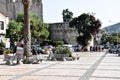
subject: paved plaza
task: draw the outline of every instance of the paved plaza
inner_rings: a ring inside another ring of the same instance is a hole
[[[11,66],[7,65],[5,65],[3,61],[3,57],[1,55],[0,60],[0,80],[120,80],[120,58],[117,54],[113,54],[107,53],[105,51],[103,52],[78,52],[80,59],[76,61],[52,61],[46,60],[44,57],[44,61],[39,64],[23,64]]]

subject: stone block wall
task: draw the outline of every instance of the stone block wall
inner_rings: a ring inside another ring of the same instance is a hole
[[[62,23],[53,23],[49,24],[50,38],[50,39],[55,40],[63,40],[70,44],[76,44],[76,38],[78,35],[78,34],[75,28],[71,28],[69,27],[69,23],[65,23],[61,22]]]
[[[0,12],[6,14],[4,15],[8,15],[10,19],[11,17],[12,19],[16,18],[17,14],[23,12],[23,5],[21,1],[23,0],[16,0],[14,3],[13,0],[0,0]],[[32,14],[36,14],[37,15],[43,20],[43,9],[42,0],[32,0],[32,5],[30,11]]]

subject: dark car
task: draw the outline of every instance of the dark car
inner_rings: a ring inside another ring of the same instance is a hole
[[[38,45],[33,45],[35,46],[35,50],[36,50],[39,55],[40,53],[43,54],[45,50],[40,46]]]
[[[40,47],[37,47],[37,51],[38,53],[42,53],[43,54],[45,50]]]
[[[113,48],[112,46],[109,50],[110,53],[117,53],[118,51],[118,47],[113,46]]]

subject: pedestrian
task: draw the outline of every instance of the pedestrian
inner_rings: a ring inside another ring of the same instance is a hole
[[[14,42],[11,42],[10,44],[10,48],[13,52],[13,54],[15,54],[17,49],[17,47]]]

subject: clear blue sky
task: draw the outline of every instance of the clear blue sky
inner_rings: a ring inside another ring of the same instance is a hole
[[[102,28],[106,26],[114,24],[120,22],[120,0],[42,0],[43,2],[43,16],[44,22],[51,23],[58,22],[62,22],[62,13],[63,9],[67,9],[68,7],[69,11],[72,11],[73,12],[73,16],[76,17],[82,14],[83,13],[93,13],[91,12],[95,13],[95,17],[101,20],[102,24]]]

